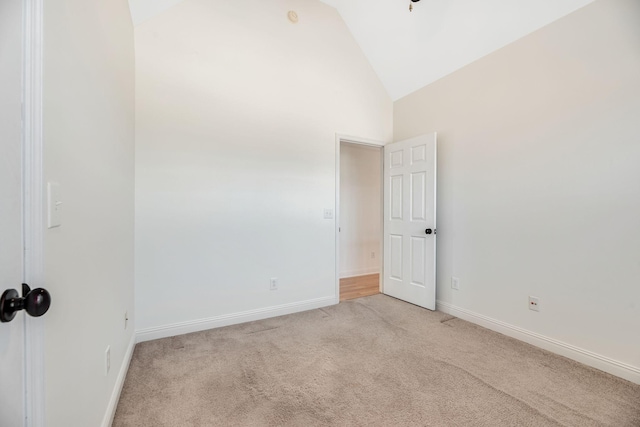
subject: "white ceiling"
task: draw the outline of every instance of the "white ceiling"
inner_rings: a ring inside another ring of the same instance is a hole
[[[337,9],[372,65],[392,99],[396,100],[586,5],[595,0],[422,0],[414,4],[413,12],[408,11],[410,0],[320,0]],[[136,25],[178,3],[183,0],[129,0],[133,19]]]
[[[408,11],[410,0],[320,0],[338,10],[394,101],[508,44],[593,1],[593,0],[424,0],[414,4],[413,12]]]

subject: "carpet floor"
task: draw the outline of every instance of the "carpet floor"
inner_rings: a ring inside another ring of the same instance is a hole
[[[210,426],[561,426],[597,426],[640,427],[640,386],[445,314],[426,310],[383,295],[376,295],[317,310],[137,344],[114,420],[113,427]]]

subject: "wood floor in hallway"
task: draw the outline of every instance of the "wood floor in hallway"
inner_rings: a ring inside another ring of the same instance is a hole
[[[378,294],[379,293],[379,274],[372,274],[368,275],[345,278],[340,279],[340,301],[363,297]]]

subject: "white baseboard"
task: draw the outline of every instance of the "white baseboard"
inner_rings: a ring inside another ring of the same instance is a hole
[[[377,274],[381,273],[379,268],[374,268],[372,269],[354,270],[341,273],[340,276],[341,279],[369,275],[373,274]]]
[[[146,341],[190,333],[226,326],[273,317],[314,309],[336,304],[336,296],[330,296],[316,299],[286,304],[270,307],[242,312],[183,322],[156,327],[141,329],[136,331],[136,340],[138,343]]]
[[[451,315],[519,340],[525,342],[587,365],[640,385],[640,368],[633,366],[554,339],[524,329],[450,304],[442,301],[437,301],[437,310]]]
[[[135,334],[132,336],[117,378],[115,384],[109,403],[102,422],[102,427],[111,427],[114,419],[119,400],[130,364],[135,346]]]

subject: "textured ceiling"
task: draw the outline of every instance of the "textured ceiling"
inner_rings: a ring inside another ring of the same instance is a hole
[[[414,4],[414,12],[409,12],[409,0],[320,0],[337,9],[372,65],[392,99],[396,100],[564,16],[595,0],[422,0]],[[130,0],[133,21],[136,25],[178,3],[183,0]]]

